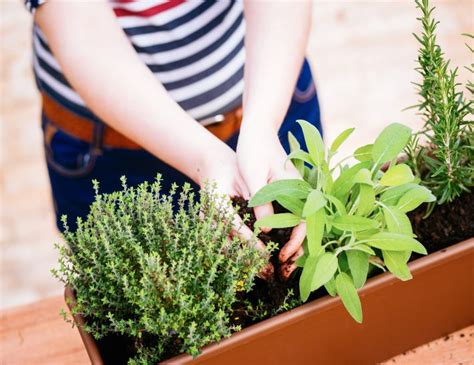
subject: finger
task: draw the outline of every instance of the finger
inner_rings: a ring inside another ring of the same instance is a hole
[[[291,257],[295,254],[302,245],[306,235],[306,223],[302,222],[293,229],[289,240],[281,250],[279,256],[280,262],[285,262]]]
[[[266,216],[272,215],[274,212],[272,203],[268,203],[263,205],[255,207],[254,209],[254,213],[257,220],[258,220]],[[271,231],[271,227],[261,227],[260,230],[265,233],[267,233]]]
[[[250,228],[245,225],[242,220],[237,214],[234,217],[233,227],[231,231],[231,235],[238,237],[243,240],[248,241],[255,241],[255,247],[262,250],[266,250],[266,247],[261,240],[257,239],[256,238]],[[274,269],[273,265],[269,262],[261,271],[257,276],[263,279],[268,280],[272,279],[274,274]]]
[[[300,247],[294,255],[285,263],[281,266],[280,272],[280,276],[285,280],[287,280],[291,275],[298,267],[295,262],[300,257],[304,254],[304,250],[302,246],[300,246]]]
[[[287,263],[281,266],[280,271],[280,277],[284,280],[288,280],[291,275],[298,267],[294,262],[290,263]]]

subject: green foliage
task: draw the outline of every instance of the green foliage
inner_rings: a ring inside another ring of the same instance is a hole
[[[469,101],[460,90],[461,85],[457,82],[458,68],[450,69],[450,61],[445,58],[436,38],[436,30],[438,23],[432,16],[434,8],[430,8],[429,0],[416,0],[416,4],[422,14],[419,19],[423,29],[421,35],[413,34],[420,44],[417,70],[421,77],[421,82],[416,84],[418,88],[418,93],[421,99],[417,107],[424,120],[424,128],[419,134],[415,135],[406,150],[409,159],[408,163],[422,180],[422,184],[430,188],[440,204],[450,202],[474,185],[474,137],[471,117],[473,110],[472,94],[473,89],[471,81],[466,86],[471,93],[471,97]],[[428,141],[428,146],[422,146],[417,142],[420,136],[426,137]]]
[[[251,199],[249,205],[254,206],[271,201],[292,201],[285,206],[292,212],[276,214],[257,221],[256,226],[281,227],[283,219],[286,227],[293,226],[305,220],[307,230],[304,256],[297,260],[297,265],[303,268],[300,279],[300,297],[305,302],[312,291],[324,286],[331,296],[339,295],[348,311],[356,321],[362,322],[362,311],[357,289],[364,285],[371,266],[386,268],[403,281],[411,278],[407,263],[412,252],[426,254],[426,250],[413,236],[411,225],[406,213],[424,203],[436,199],[426,187],[420,186],[408,165],[396,163],[398,154],[405,148],[411,133],[410,129],[403,125],[395,123],[385,128],[373,144],[357,149],[353,157],[360,161],[353,166],[343,165],[347,158],[332,166],[331,161],[340,146],[353,130],[345,130],[326,151],[316,128],[305,122],[300,122],[309,151],[310,159],[297,143],[291,143],[292,150],[289,157],[295,164],[304,158],[304,180],[281,180],[265,186]],[[384,173],[379,168],[386,162],[390,163]]]
[[[96,199],[86,220],[78,219],[78,229],[74,232],[66,230],[64,237],[67,244],[59,247],[60,255],[59,268],[53,271],[55,276],[75,291],[78,301],[72,312],[82,314],[86,320],[85,330],[98,339],[109,334],[121,334],[134,338],[137,355],[130,363],[155,363],[167,356],[182,352],[196,356],[203,345],[217,341],[239,329],[231,325],[232,308],[240,292],[250,290],[255,276],[266,263],[267,254],[253,248],[252,242],[247,243],[235,238],[229,240],[233,210],[213,194],[211,189],[201,192],[198,202],[188,184],[179,193],[175,185],[168,194],[161,194],[159,177],[153,184],[144,183],[136,187],[127,187],[123,178],[123,190],[109,194],[98,194],[98,183],[95,183]],[[173,212],[173,199],[176,195],[178,201],[177,212]]]

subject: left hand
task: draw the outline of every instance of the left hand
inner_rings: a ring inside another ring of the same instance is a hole
[[[265,185],[274,181],[284,179],[301,179],[300,175],[290,160],[287,160],[287,155],[279,140],[276,129],[261,126],[263,124],[253,123],[242,129],[240,133],[237,149],[237,158],[240,172],[252,196]],[[296,268],[294,261],[303,254],[303,242],[306,235],[306,224],[303,222],[294,228],[290,239],[281,250],[279,255],[279,259],[282,264],[280,271],[281,277],[288,278]],[[273,207],[271,203],[268,203],[254,208],[256,219],[273,214]],[[262,227],[262,231],[266,233],[270,231],[270,228]]]

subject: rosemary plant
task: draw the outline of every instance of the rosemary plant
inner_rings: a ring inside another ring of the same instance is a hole
[[[458,74],[458,68],[451,69],[450,65],[436,39],[436,33],[438,22],[433,17],[434,8],[430,7],[429,0],[415,0],[417,6],[421,11],[422,15],[419,19],[423,30],[421,35],[413,34],[420,44],[417,70],[422,79],[421,83],[416,83],[421,100],[417,106],[424,120],[424,127],[421,132],[415,135],[405,150],[409,158],[408,162],[422,180],[422,184],[430,188],[440,204],[452,201],[473,186],[474,176],[473,177],[474,162],[472,121],[468,120],[472,113],[472,100],[467,100],[457,80]],[[428,146],[421,146],[418,141],[420,136],[425,136],[428,141]],[[472,84],[466,88],[472,90]]]

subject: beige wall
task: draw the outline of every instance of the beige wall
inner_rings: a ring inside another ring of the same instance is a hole
[[[396,120],[416,127],[419,123],[414,111],[401,112],[403,108],[415,103],[416,97],[411,82],[417,77],[413,71],[417,48],[411,33],[417,29],[416,12],[412,1],[317,1],[314,6],[314,23],[308,51],[315,72],[319,90],[327,139],[331,140],[337,133],[353,125],[358,128],[351,140],[349,151],[357,144],[367,143],[387,124]],[[39,123],[39,103],[31,72],[30,34],[31,22],[30,16],[22,7],[22,0],[0,0],[1,12],[1,64],[0,85],[1,96],[0,143],[1,150],[0,199],[0,247],[1,251],[0,272],[1,308],[33,301],[46,296],[60,293],[62,287],[49,275],[49,269],[55,265],[56,256],[52,246],[59,238],[54,226],[48,181],[43,156]],[[466,65],[473,60],[464,46],[461,32],[473,32],[473,2],[464,0],[435,1],[437,8],[436,15],[441,22],[439,33],[440,42],[455,65]],[[467,79],[467,72],[461,68],[461,80]]]

